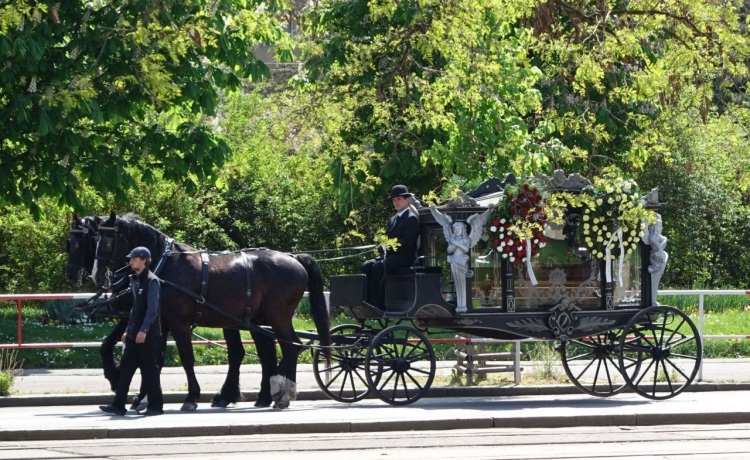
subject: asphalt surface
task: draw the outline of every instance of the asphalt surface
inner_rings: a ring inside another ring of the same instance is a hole
[[[666,400],[654,401],[632,393],[624,393],[606,398],[599,398],[583,394],[572,385],[523,385],[464,387],[433,386],[428,395],[410,406],[393,407],[375,398],[349,404],[332,401],[319,390],[309,365],[300,365],[298,376],[299,398],[287,409],[255,408],[252,401],[259,382],[259,366],[242,366],[241,384],[248,400],[228,409],[210,408],[210,398],[221,387],[227,366],[209,366],[195,369],[202,388],[202,400],[196,412],[181,412],[180,407],[185,395],[185,378],[181,368],[165,368],[162,373],[162,385],[165,395],[165,415],[146,418],[130,411],[125,417],[105,415],[97,406],[111,402],[112,394],[100,370],[27,370],[15,379],[13,396],[0,397],[0,440],[5,441],[246,434],[269,433],[423,430],[502,427],[537,427],[741,423],[750,422],[750,360],[705,360],[701,377],[683,393]],[[137,374],[130,389],[135,393],[140,382]]]

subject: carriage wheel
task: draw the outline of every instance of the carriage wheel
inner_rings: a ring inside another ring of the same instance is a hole
[[[352,324],[340,324],[331,329],[332,342],[333,346],[331,353],[332,357],[330,365],[326,365],[324,353],[319,349],[313,349],[313,367],[314,375],[319,387],[328,397],[339,402],[348,403],[353,403],[361,400],[368,396],[371,390],[365,375],[365,361],[367,354],[369,342],[361,333],[362,327]]]
[[[436,370],[436,363],[434,351],[432,346],[423,333],[411,327],[402,325],[398,325],[387,328],[376,335],[371,344],[367,355],[366,368],[366,375],[368,383],[371,389],[380,399],[389,404],[397,406],[407,405],[416,401],[426,394],[432,384]]]
[[[618,357],[622,330],[618,328],[592,336],[574,340],[563,341],[560,345],[561,360],[566,374],[572,383],[579,389],[588,394],[599,397],[608,397],[619,393],[628,386],[620,370]]]
[[[627,383],[639,394],[650,399],[667,399],[680,393],[693,381],[699,369],[702,355],[702,341],[695,325],[685,313],[673,307],[665,306],[654,306],[642,310],[633,317],[625,328],[620,343],[620,366]]]

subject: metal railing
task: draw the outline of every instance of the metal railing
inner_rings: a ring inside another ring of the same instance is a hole
[[[17,310],[17,341],[13,344],[0,344],[0,350],[5,349],[65,348],[88,347],[99,347],[101,342],[49,342],[23,343],[22,310],[24,301],[63,300],[84,300],[92,297],[94,293],[54,293],[52,294],[0,294],[0,301],[15,301]],[[705,307],[705,297],[711,295],[731,295],[735,296],[750,295],[750,290],[658,290],[658,296],[698,296],[698,319],[697,326],[699,334],[703,340],[726,339],[750,339],[750,335],[704,335]],[[193,345],[208,345],[225,344],[225,341],[195,340]],[[703,377],[702,355],[697,380],[702,381]],[[243,344],[253,344],[252,340],[243,340]],[[440,342],[445,342],[447,339],[436,339]],[[174,345],[174,341],[169,341],[167,345]],[[454,339],[457,343],[463,341]]]
[[[698,296],[698,322],[697,326],[699,335],[703,340],[710,339],[750,339],[749,335],[704,335],[705,303],[705,297],[708,295],[731,295],[735,296],[744,295],[750,295],[750,290],[659,290],[656,296]],[[699,382],[703,380],[703,356],[701,356],[701,364],[699,368],[697,379]]]

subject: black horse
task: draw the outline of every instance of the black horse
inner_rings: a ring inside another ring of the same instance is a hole
[[[80,217],[73,212],[67,247],[68,257],[66,269],[69,280],[78,287],[82,286],[86,281],[92,281],[91,276],[95,258],[97,232],[99,223],[106,219],[106,217],[92,216]],[[100,349],[100,353],[104,375],[110,384],[110,388],[114,391],[119,379],[119,369],[114,357],[114,348],[120,340],[127,326],[130,307],[132,302],[130,296],[123,292],[120,296],[121,290],[126,290],[127,286],[123,283],[113,297],[108,298],[106,312],[107,316],[119,318],[113,330],[103,339]],[[146,394],[142,386],[139,395],[135,397],[134,407],[138,407]],[[98,313],[102,313],[99,303],[93,303],[87,307],[80,307],[81,312],[96,308]]]
[[[250,331],[261,363],[262,375],[260,390],[255,405],[285,408],[296,395],[296,371],[298,354],[301,350],[300,341],[292,325],[292,317],[305,290],[309,290],[311,311],[325,356],[329,356],[331,340],[327,307],[324,296],[322,274],[315,260],[307,254],[293,255],[265,249],[258,249],[218,253],[198,250],[183,243],[177,243],[156,229],[132,216],[117,217],[113,212],[109,218],[98,225],[98,240],[92,277],[98,285],[106,284],[125,260],[125,255],[135,246],[149,247],[156,264],[156,272],[163,282],[161,300],[162,318],[175,340],[180,358],[188,380],[188,394],[183,409],[194,409],[200,397],[200,388],[195,375],[191,331],[194,326],[223,328],[228,347],[229,359],[228,375],[217,398],[224,402],[236,402],[242,397],[239,393],[239,370],[244,354],[239,331],[245,329]],[[278,363],[275,344],[278,339],[283,358]],[[269,326],[271,332],[261,326]]]
[[[95,216],[79,217],[73,212],[67,247],[68,252],[67,273],[70,281],[80,287],[87,280],[93,282],[91,275],[95,261],[96,241],[99,225],[108,216]],[[116,282],[117,286],[106,289],[114,294],[106,300],[107,308],[101,309],[101,303],[92,303],[78,309],[87,312],[96,309],[98,314],[106,313],[107,316],[120,318],[112,331],[103,339],[100,350],[104,375],[110,384],[112,391],[116,389],[119,379],[119,369],[114,357],[114,349],[126,330],[132,299],[127,290],[127,282]],[[224,330],[224,335],[227,342],[230,356],[242,353],[242,344],[237,330]],[[226,407],[242,398],[238,385],[232,392],[228,400],[218,393],[212,400],[212,407]],[[143,386],[133,402],[132,409],[146,408],[146,392]],[[169,326],[163,323],[162,352],[160,366],[163,365],[164,354]],[[155,271],[158,259],[153,261],[150,268]],[[185,409],[192,409],[196,406],[188,404]],[[124,278],[129,270],[128,266],[127,272],[120,275]]]

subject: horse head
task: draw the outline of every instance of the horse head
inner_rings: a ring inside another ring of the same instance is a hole
[[[129,272],[128,261],[126,257],[130,250],[137,246],[146,246],[152,253],[152,268],[160,259],[159,255],[164,253],[168,238],[162,233],[146,223],[140,221],[136,215],[130,214],[118,217],[113,211],[107,219],[99,223],[94,265],[91,276],[96,285],[109,289],[119,276],[117,272],[121,270]]]
[[[97,216],[90,216],[81,218],[75,213],[73,213],[69,233],[69,237],[66,243],[68,255],[66,267],[66,272],[69,280],[78,287],[82,286],[85,280],[89,278],[93,266],[96,247],[96,233],[97,227],[101,219]]]
[[[107,289],[111,287],[114,281],[114,276],[117,271],[127,265],[126,256],[130,249],[129,241],[121,231],[121,226],[118,217],[113,211],[108,218],[100,222],[97,228],[96,245],[93,266],[91,277],[94,282],[97,286],[101,286]]]

